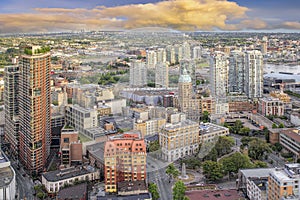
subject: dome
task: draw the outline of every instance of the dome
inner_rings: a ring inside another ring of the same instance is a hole
[[[180,75],[179,79],[179,83],[188,83],[192,82],[192,80],[190,76],[188,74],[186,69],[184,67],[183,74]]]

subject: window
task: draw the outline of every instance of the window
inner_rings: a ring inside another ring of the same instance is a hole
[[[64,143],[69,143],[69,138],[64,138]]]

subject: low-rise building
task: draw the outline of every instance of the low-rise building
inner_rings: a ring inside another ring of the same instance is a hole
[[[158,118],[160,119],[153,119],[144,121],[140,120],[136,120],[138,121],[134,124],[134,129],[137,130],[139,130],[141,133],[143,138],[148,135],[150,135],[159,134],[157,133],[161,131],[162,126],[166,124],[166,119]]]
[[[300,163],[295,163],[297,164],[285,164],[284,168],[283,169],[277,168],[278,169],[273,169],[270,173],[268,181],[268,199],[277,200],[296,200],[300,199]]]
[[[280,144],[287,150],[290,152],[294,154],[294,157],[296,161],[299,157],[300,159],[300,128],[293,128],[291,129],[283,130],[280,132],[279,139]]]
[[[61,164],[69,166],[74,165],[82,164],[82,144],[78,139],[78,132],[76,131],[71,127],[70,128],[65,126],[62,130],[61,135],[60,151],[61,153]]]
[[[100,176],[99,170],[97,170],[94,168],[90,166],[85,166],[81,167],[72,167],[60,170],[53,171],[47,172],[42,174],[42,183],[45,187],[48,193],[53,194],[58,192],[64,187],[70,185],[72,185],[77,182],[82,181],[90,181],[97,180],[101,177]]]
[[[195,121],[187,120],[182,120],[176,123],[168,123],[164,126],[159,134],[159,142],[162,149],[162,158],[170,162],[178,159],[185,156],[194,154],[197,150],[199,146],[199,125]]]
[[[57,195],[56,200],[71,200],[69,199],[76,200],[88,200],[88,194],[87,187],[87,183],[82,183],[84,184],[81,184],[65,188],[60,190]]]
[[[250,200],[267,200],[267,187],[268,179],[270,172],[275,168],[263,168],[259,169],[244,169],[239,171],[237,189],[242,191],[249,199]]]
[[[3,153],[0,148],[0,199],[7,200],[13,200],[15,199],[16,191],[16,175],[14,170],[11,166],[11,164],[10,162],[4,153]]]
[[[66,118],[66,124],[71,126],[75,128],[79,133],[84,133],[84,130],[89,128],[93,128],[98,126],[97,109],[85,108],[81,107],[78,105],[71,105],[67,107],[66,108],[66,115],[65,120]]]
[[[211,123],[201,123],[199,129],[199,139],[200,143],[212,142],[214,139],[214,138],[222,136],[226,136],[230,134],[228,128]]]
[[[104,159],[105,167],[104,171],[105,179],[105,192],[112,193],[119,192],[117,186],[118,183],[123,181],[128,182],[142,181],[146,180],[146,146],[143,138],[141,138],[139,134],[129,132],[119,136],[111,137],[109,141],[106,142],[104,150]]]
[[[259,100],[259,104],[258,107],[259,113],[263,115],[264,116],[283,116],[284,114],[285,109],[284,104],[281,100],[273,98],[263,98]]]

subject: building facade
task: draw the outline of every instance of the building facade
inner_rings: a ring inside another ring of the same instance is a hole
[[[162,149],[162,158],[169,162],[174,161],[180,158],[185,156],[194,154],[197,150],[199,146],[199,128],[198,123],[194,122],[190,120],[182,120],[176,123],[168,123],[164,126],[159,134],[159,142]]]
[[[165,62],[159,62],[161,63],[157,63],[155,67],[155,87],[162,88],[168,88],[169,84],[169,68],[167,63]]]
[[[117,192],[117,186],[118,182],[129,182],[142,181],[146,180],[146,146],[143,138],[141,138],[138,134],[132,133],[125,133],[120,137],[115,137],[110,140],[105,143],[104,157],[105,167],[104,171],[105,177],[105,191],[111,193]]]
[[[293,129],[283,130],[281,131],[279,135],[279,142],[284,148],[290,152],[292,152],[296,161],[300,158],[300,130],[295,128],[291,128]]]
[[[245,54],[245,92],[248,97],[248,98],[252,99],[254,98],[258,98],[262,97],[263,91],[263,57],[260,51],[254,50],[252,51],[247,51]]]
[[[258,109],[261,114],[265,116],[283,116],[284,114],[285,107],[283,102],[278,99],[272,98],[263,98],[259,100],[259,102]]]
[[[18,157],[19,153],[19,102],[18,98],[19,92],[19,79],[20,73],[19,66],[7,66],[9,67],[5,67],[4,72],[5,87],[4,88],[4,96],[5,118],[5,139],[10,145],[11,150],[12,154],[16,157]]]
[[[146,65],[143,61],[139,60],[134,60],[136,61],[131,62],[130,69],[130,86],[133,87],[142,87],[146,85],[147,85],[147,69]]]
[[[300,198],[299,193],[300,195],[300,166],[299,162],[294,164],[285,164],[284,168],[282,169],[277,168],[277,169],[272,170],[269,175],[268,184],[268,199],[277,200],[297,200]]]
[[[0,199],[10,200],[15,200],[16,198],[17,191],[16,190],[16,174],[14,170],[11,165],[10,161],[9,160],[0,149]]]
[[[245,73],[245,55],[244,53],[240,51],[234,50],[233,52],[232,50],[229,56],[229,68],[228,73],[229,71],[228,78],[228,90],[229,92],[244,93]]]
[[[20,144],[19,153],[19,157],[24,166],[32,173],[37,173],[43,171],[48,157],[50,153],[51,133],[51,120],[50,107],[51,103],[50,98],[51,93],[50,90],[50,71],[51,59],[49,51],[47,52],[40,47],[34,47],[27,49],[27,53],[21,56],[19,65],[20,69],[19,100],[20,125],[19,138]],[[44,53],[38,53],[40,52],[46,52]]]
[[[222,98],[226,98],[228,90],[228,60],[226,55],[222,52],[217,51],[211,56],[210,60],[210,64],[211,82],[210,80],[211,86],[211,95],[214,97]]]

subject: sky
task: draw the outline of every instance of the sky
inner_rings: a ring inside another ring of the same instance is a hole
[[[88,30],[127,30],[153,27],[166,28],[171,30],[186,31],[279,31],[300,32],[300,0],[0,0],[0,33],[20,33],[65,31]]]

